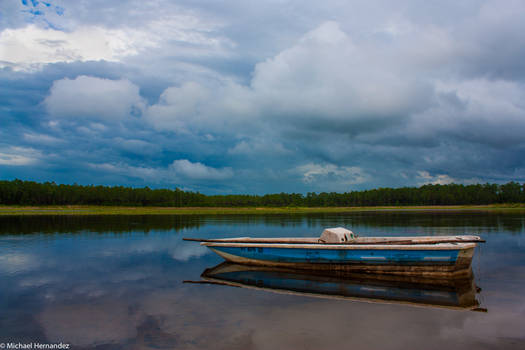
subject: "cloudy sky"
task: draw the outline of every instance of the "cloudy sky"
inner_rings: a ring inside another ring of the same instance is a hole
[[[210,194],[327,191],[346,191],[379,187],[415,186],[427,183],[525,182],[525,1],[293,1],[279,0],[257,1],[142,1],[68,1],[4,0],[0,2],[0,178],[73,183],[181,188]]]

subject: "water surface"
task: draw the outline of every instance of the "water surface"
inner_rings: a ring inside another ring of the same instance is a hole
[[[422,348],[427,349],[525,349],[525,215],[481,212],[427,211],[423,212],[375,212],[338,214],[247,216],[70,216],[0,217],[0,343],[11,342],[70,343],[74,349],[331,349],[337,348],[390,349]],[[432,306],[424,307],[395,302],[385,303],[320,298],[294,293],[277,293],[258,288],[238,288],[222,285],[181,283],[186,280],[200,281],[202,272],[221,263],[222,259],[196,243],[182,241],[181,237],[290,236],[318,236],[324,227],[344,226],[361,235],[422,235],[479,234],[488,242],[476,251],[473,268],[475,285],[482,289],[475,297],[488,312],[464,311]]]

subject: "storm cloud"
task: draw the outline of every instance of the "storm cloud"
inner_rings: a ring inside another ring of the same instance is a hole
[[[477,1],[424,4],[414,1],[389,2],[381,1],[320,4],[316,2],[226,2],[221,5],[163,1],[147,4],[139,1],[70,3],[58,1],[43,2],[7,2],[0,5],[0,171],[3,178],[18,178],[46,181],[184,188],[209,193],[263,193],[270,192],[345,191],[377,187],[446,183],[525,181],[525,38],[525,5],[519,1]]]

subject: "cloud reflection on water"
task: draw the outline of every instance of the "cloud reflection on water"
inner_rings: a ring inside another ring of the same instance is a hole
[[[148,230],[148,221],[134,230],[120,218],[127,231],[116,233],[104,228],[104,218],[85,218],[74,224],[75,230],[68,231],[64,222],[59,222],[61,233],[27,233],[0,237],[1,254],[0,279],[0,340],[21,338],[44,342],[69,342],[84,349],[104,348],[115,349],[277,349],[332,349],[336,348],[399,349],[413,348],[434,349],[508,348],[522,349],[525,345],[524,328],[525,312],[523,296],[525,265],[520,243],[523,238],[523,216],[475,213],[462,214],[452,213],[354,213],[343,215],[255,217],[203,217],[191,219],[199,224],[186,228],[185,236],[208,237],[223,232],[240,236],[245,234],[283,236],[320,232],[321,228],[343,224],[365,234],[453,231],[475,234],[481,231],[488,242],[477,256],[475,271],[488,313],[466,312],[433,308],[418,308],[405,305],[375,304],[351,301],[315,299],[304,296],[283,295],[254,290],[219,286],[181,284],[183,280],[198,279],[204,268],[218,264],[222,260],[197,243],[183,242],[175,226],[178,221],[159,218],[166,227]],[[21,224],[32,229],[44,219],[27,218]],[[54,231],[50,223],[45,230]],[[10,237],[17,237],[15,245]]]

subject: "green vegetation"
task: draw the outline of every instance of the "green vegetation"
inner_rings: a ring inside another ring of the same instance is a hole
[[[509,203],[525,203],[525,185],[513,181],[503,185],[489,184],[463,185],[459,184],[437,185],[426,185],[419,187],[388,188],[340,193],[309,193],[305,195],[294,193],[290,194],[284,193],[261,195],[205,195],[200,193],[178,190],[122,187],[67,185],[58,185],[53,182],[39,183],[30,181],[15,180],[11,181],[0,181],[0,205],[9,206],[62,206],[66,205],[85,206],[114,206],[131,208],[62,208],[58,211],[68,210],[80,214],[84,211],[94,212],[99,211],[106,213],[113,211],[129,213],[139,209],[130,207],[157,207],[149,209],[141,208],[141,212],[155,213],[167,211],[171,213],[175,209],[165,209],[161,207],[192,208],[183,212],[194,211],[212,213],[231,212],[235,208],[234,212],[274,212],[291,211],[328,211],[320,208],[332,207],[329,211],[340,211],[349,210],[340,207],[409,206],[459,206],[486,205]],[[207,208],[211,209],[195,209],[194,207]],[[5,207],[2,212],[9,211]]]
[[[375,211],[394,211],[455,210],[469,210],[512,211],[525,211],[525,204],[497,204],[495,205],[473,205],[451,206],[379,206],[357,207],[228,207],[139,207],[117,206],[84,206],[80,205],[70,206],[4,206],[0,205],[0,216],[4,215],[72,215],[76,216],[89,215],[130,215],[134,216],[147,215],[217,215],[270,214],[305,214],[328,213],[341,213]]]

